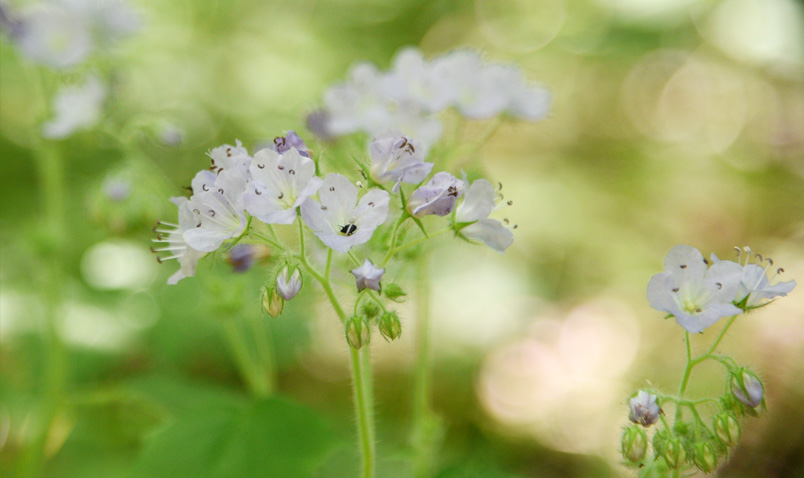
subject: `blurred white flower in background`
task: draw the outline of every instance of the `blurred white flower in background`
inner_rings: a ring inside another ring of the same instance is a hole
[[[56,95],[54,102],[55,117],[42,125],[42,136],[53,139],[62,139],[77,131],[90,128],[100,119],[103,102],[107,94],[107,88],[97,76],[89,76],[82,85],[71,85],[63,87]]]

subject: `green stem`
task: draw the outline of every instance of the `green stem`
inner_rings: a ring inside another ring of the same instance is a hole
[[[66,386],[67,366],[65,346],[59,331],[63,284],[61,270],[61,251],[64,247],[64,243],[69,237],[64,223],[65,213],[64,171],[62,159],[56,148],[49,144],[40,144],[40,150],[36,157],[41,183],[41,201],[47,230],[46,245],[51,256],[45,258],[45,285],[44,289],[46,330],[47,360],[41,391],[38,416],[31,445],[23,457],[19,477],[38,477],[45,460],[47,441],[54,421],[57,415]]]
[[[391,243],[388,250],[386,255],[383,260],[381,267],[388,263],[394,251],[396,245],[398,234],[399,229],[404,220],[408,218],[407,214],[403,212],[399,217],[395,223],[393,227],[393,231]]]
[[[394,254],[410,247],[412,247],[430,239],[443,234],[452,230],[451,228],[446,228],[431,234],[427,237],[422,237],[418,239],[404,244],[394,248],[390,250],[380,267],[384,267],[387,262]]]
[[[373,478],[375,465],[375,443],[373,405],[373,388],[370,363],[369,346],[364,346],[360,351],[349,346],[353,379],[352,384],[358,435],[358,445],[361,451],[362,466],[360,477],[365,478]],[[348,319],[343,308],[335,295],[329,280],[329,273],[332,251],[329,250],[325,275],[321,275],[308,261],[304,255],[300,256],[302,264],[309,274],[319,282],[332,306],[342,323],[346,323]]]
[[[275,392],[276,372],[274,365],[274,357],[270,331],[270,322],[267,322],[262,315],[256,315],[249,318],[253,336],[255,341],[257,355],[260,366],[258,371],[264,378],[266,386],[266,391],[269,396]]]
[[[236,321],[232,318],[228,318],[222,322],[227,338],[234,354],[237,363],[243,377],[251,393],[257,396],[262,397],[270,395],[269,385],[265,376],[261,374],[258,367],[254,362],[247,342],[244,338],[240,329]]]
[[[436,451],[434,445],[434,428],[435,417],[430,407],[430,388],[432,380],[432,374],[430,338],[430,299],[429,262],[426,257],[422,257],[417,263],[417,322],[415,366],[413,380],[413,432],[411,438],[414,454],[415,476],[420,477],[430,476],[431,462]]]
[[[711,355],[724,337],[726,333],[737,317],[737,315],[733,315],[728,321],[724,327],[721,331],[717,338],[708,351],[705,355]]]
[[[687,362],[680,386],[678,395],[682,400],[686,390],[691,372],[695,364],[692,360],[691,346],[690,339],[690,335],[688,331],[685,331],[686,354]],[[677,407],[675,417],[675,422],[679,421],[681,417],[681,407]]]
[[[304,230],[304,225],[300,217],[297,221],[299,226],[299,233],[300,251],[300,255],[306,263],[305,243]]]

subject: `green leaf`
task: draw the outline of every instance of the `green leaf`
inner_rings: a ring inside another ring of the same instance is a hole
[[[254,402],[242,407],[230,408],[211,407],[192,414],[185,414],[169,427],[152,437],[147,443],[132,477],[168,478],[281,477],[305,477],[310,475],[325,457],[334,443],[329,427],[317,414],[300,405],[285,400],[273,398]]]

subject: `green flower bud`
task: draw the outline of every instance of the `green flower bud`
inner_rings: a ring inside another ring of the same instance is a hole
[[[379,326],[380,334],[388,341],[396,340],[401,334],[401,323],[395,311],[391,311],[384,313],[380,319]]]
[[[353,316],[346,322],[345,329],[346,338],[350,346],[356,349],[360,349],[364,345],[368,344],[370,340],[370,332],[368,323],[361,317]]]
[[[741,435],[741,429],[737,420],[733,415],[726,413],[720,413],[714,417],[714,431],[721,443],[727,447],[734,447],[739,442]]]
[[[407,296],[406,292],[402,288],[402,287],[395,283],[389,283],[385,284],[382,292],[387,298],[393,301],[400,303],[405,301]]]
[[[641,462],[645,455],[647,448],[647,436],[644,430],[635,425],[626,429],[623,435],[622,442],[622,454],[625,459],[632,463],[637,463]]]
[[[705,473],[711,473],[716,468],[717,462],[717,455],[714,446],[708,441],[695,443],[693,460],[696,466]]]
[[[262,307],[268,315],[274,318],[280,315],[283,309],[284,301],[276,289],[272,287],[264,287],[261,298]]]
[[[755,408],[761,404],[763,400],[764,390],[763,386],[759,378],[752,372],[744,368],[733,370],[730,384],[732,393],[736,399],[748,407]]]
[[[671,438],[665,442],[663,457],[669,468],[676,469],[682,467],[686,459],[686,452],[683,445],[679,439]]]
[[[372,300],[364,300],[361,305],[360,310],[361,314],[368,319],[373,319],[378,316],[379,316],[382,311],[380,307]]]

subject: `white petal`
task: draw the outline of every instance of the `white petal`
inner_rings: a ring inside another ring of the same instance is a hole
[[[704,261],[702,254],[696,249],[690,246],[684,245],[677,245],[668,252],[664,261],[665,269],[675,274],[680,273],[685,277],[703,277],[707,269],[707,265]]]
[[[676,287],[672,274],[668,271],[666,271],[655,275],[651,278],[647,287],[647,298],[651,307],[662,312],[672,313],[677,307],[673,294],[672,289]]]
[[[466,193],[463,201],[456,211],[456,222],[470,222],[479,220],[488,217],[495,207],[495,193],[494,188],[486,179],[479,179],[472,184]]]
[[[503,226],[501,222],[497,220],[488,218],[484,218],[460,230],[461,234],[471,239],[480,240],[493,249],[502,253],[513,243],[514,238],[511,230]]]
[[[193,228],[184,232],[183,237],[187,245],[198,251],[207,252],[211,252],[217,250],[226,239],[232,235],[223,232],[202,228]]]
[[[349,179],[337,173],[330,173],[325,177],[321,186],[318,191],[321,204],[327,208],[326,212],[333,221],[341,225],[348,223],[352,218],[353,213],[357,200],[357,188]]]

